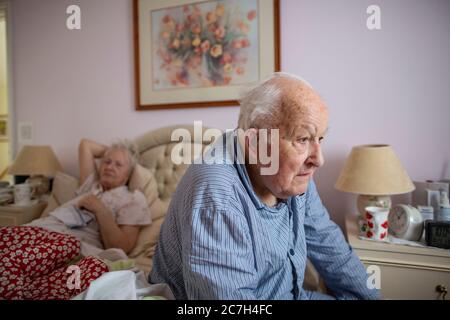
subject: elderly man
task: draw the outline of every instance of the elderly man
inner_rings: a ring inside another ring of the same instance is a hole
[[[376,299],[379,295],[378,289],[368,289],[366,270],[345,240],[341,231],[331,220],[321,201],[312,178],[315,170],[324,163],[320,144],[327,130],[328,115],[327,108],[313,89],[298,77],[284,73],[277,73],[260,85],[246,93],[241,100],[239,130],[228,132],[218,140],[202,164],[191,165],[182,179],[174,195],[165,221],[162,227],[153,267],[149,281],[153,283],[168,283],[177,299],[308,299],[327,298],[350,299]],[[303,290],[304,273],[308,257],[325,282],[331,296]],[[259,154],[262,141],[268,146],[271,163],[261,161]],[[271,166],[276,169],[268,174],[263,171]],[[258,133],[269,128],[267,137]],[[215,157],[213,165],[208,158]],[[223,157],[222,161],[216,161],[218,156]]]

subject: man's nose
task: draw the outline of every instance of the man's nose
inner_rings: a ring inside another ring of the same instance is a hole
[[[310,144],[310,152],[308,160],[311,164],[317,167],[319,167],[323,165],[324,163],[324,159],[323,154],[321,148],[321,146],[319,142],[318,142],[315,141]]]

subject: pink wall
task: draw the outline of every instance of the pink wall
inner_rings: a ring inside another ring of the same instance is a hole
[[[315,0],[281,0],[282,70],[302,75],[322,94],[331,111],[330,133],[324,145],[326,164],[318,173],[316,179],[324,201],[335,220],[342,225],[343,214],[354,211],[355,196],[336,191],[333,187],[346,156],[354,145],[370,143],[390,143],[413,179],[450,178],[449,160],[450,114],[450,43],[447,38],[450,27],[450,4],[449,0],[347,1]],[[235,127],[239,107],[199,109],[164,110],[141,112],[134,111],[134,83],[131,0],[13,0],[13,33],[15,109],[17,121],[32,121],[34,126],[34,143],[53,146],[66,171],[77,175],[76,146],[81,137],[89,137],[107,143],[115,138],[124,137],[132,138],[148,130],[168,125],[203,120],[205,125],[224,129]],[[70,31],[65,28],[65,8],[71,4],[80,4],[82,12],[82,31]],[[382,11],[382,31],[369,31],[366,27],[366,7],[371,4],[378,4]]]

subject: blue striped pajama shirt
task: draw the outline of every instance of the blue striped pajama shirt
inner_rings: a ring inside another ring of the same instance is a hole
[[[314,183],[310,182],[306,193],[292,197],[274,207],[268,207],[260,201],[253,190],[244,165],[233,160],[233,152],[241,152],[235,137],[235,132],[227,132],[215,145],[206,157],[215,159],[216,164],[194,164],[189,167],[174,193],[166,218],[162,226],[149,281],[153,283],[167,283],[177,299],[286,299],[313,299],[322,297],[302,288],[307,257],[311,260],[335,298],[342,299],[375,299],[379,297],[379,290],[366,288],[367,275],[365,268],[345,240],[340,228],[330,220],[328,212],[322,204]],[[223,161],[217,161],[217,155],[223,156]]]

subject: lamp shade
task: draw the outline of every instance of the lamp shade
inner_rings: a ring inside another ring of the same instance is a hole
[[[54,176],[56,172],[62,170],[61,166],[55,154],[50,146],[35,146],[27,145],[22,148],[17,157],[12,165],[9,169],[8,173],[14,175],[35,175]]]
[[[371,195],[390,195],[406,193],[414,190],[415,187],[390,145],[362,145],[353,148],[345,164],[335,185],[335,188],[341,191],[358,194]]]

